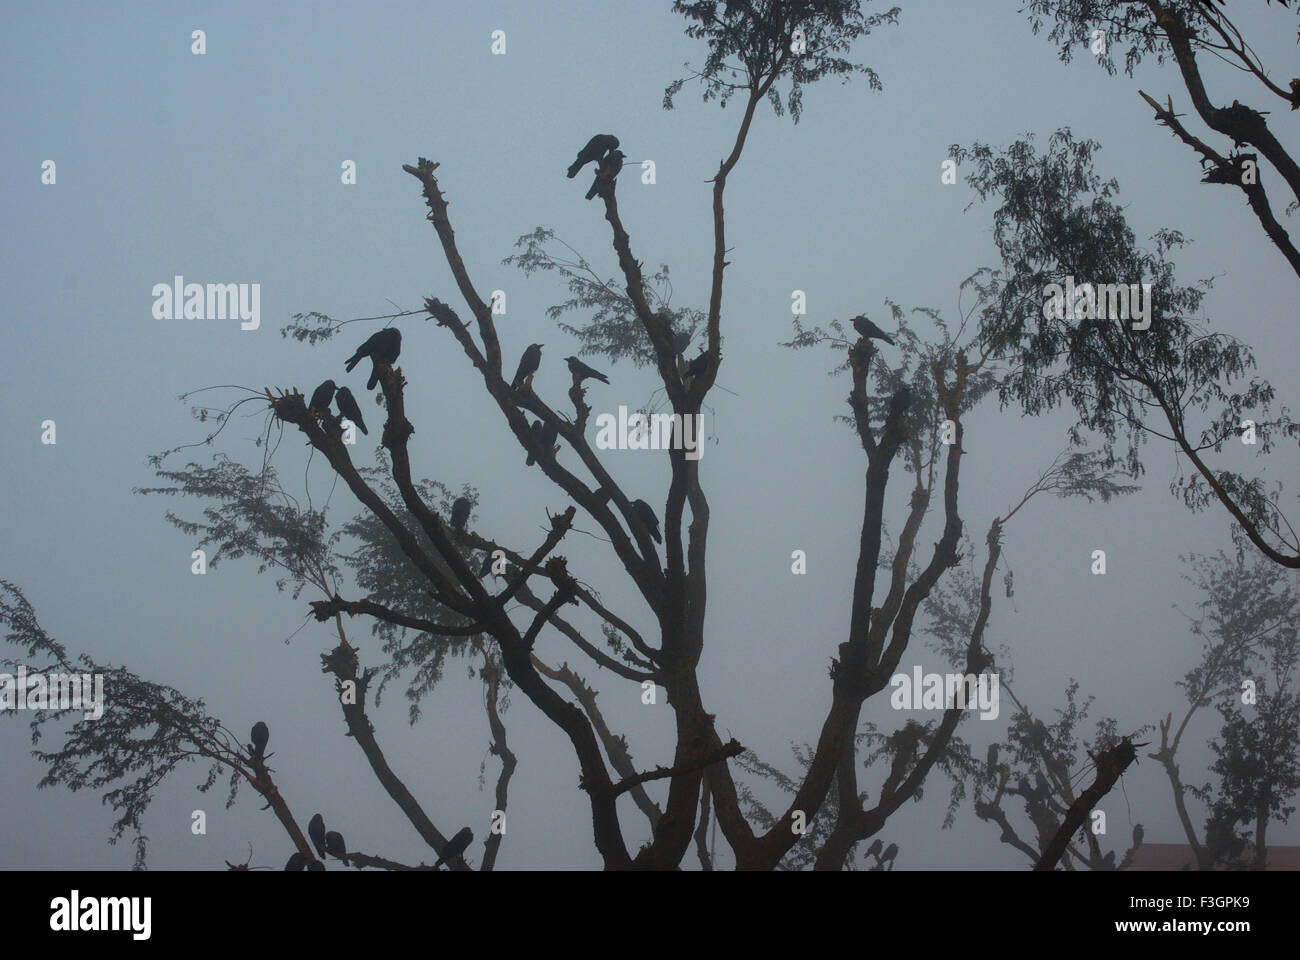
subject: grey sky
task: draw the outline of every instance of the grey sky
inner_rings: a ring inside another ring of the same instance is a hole
[[[740,108],[703,104],[692,85],[664,112],[663,88],[704,55],[665,4],[418,3],[256,4],[6,6],[0,30],[3,332],[0,575],[22,586],[48,631],[70,647],[183,689],[238,731],[268,721],[278,785],[302,825],[319,808],[355,849],[400,859],[419,843],[348,738],[317,655],[336,641],[325,625],[302,626],[305,609],[244,561],[191,576],[189,540],[162,520],[167,507],[192,516],[200,505],[131,494],[154,481],[145,456],[204,436],[177,395],[211,384],[311,388],[328,376],[344,383],[343,361],[376,324],[354,325],[340,339],[314,349],[279,337],[291,312],[318,310],[340,319],[414,309],[432,295],[464,312],[414,180],[399,168],[422,155],[436,160],[463,256],[481,292],[506,289],[509,313],[497,323],[509,366],[530,341],[547,344],[535,388],[559,408],[568,377],[560,359],[577,348],[543,313],[564,291],[499,264],[520,234],[548,225],[611,277],[618,271],[599,203],[582,201],[590,174],[566,181],[562,171],[593,132],[617,133],[630,160],[654,159],[659,182],[642,186],[632,166],[619,179],[620,210],[639,259],[672,267],[675,306],[706,304],[712,236],[709,180],[733,141]],[[815,741],[829,698],[828,663],[845,634],[866,464],[854,435],[831,418],[846,411],[847,378],[828,378],[829,352],[789,352],[791,290],[807,290],[811,323],[864,313],[891,329],[884,298],[956,317],[959,281],[996,260],[989,209],[938,178],[948,144],[1047,136],[1060,125],[1102,142],[1097,172],[1118,178],[1134,229],[1180,228],[1194,242],[1175,254],[1182,283],[1214,275],[1206,315],[1256,348],[1261,374],[1295,405],[1295,280],[1236,192],[1202,186],[1193,154],[1154,121],[1137,88],[1190,110],[1176,70],[1147,61],[1136,80],[1108,76],[1085,55],[1066,68],[1011,1],[902,3],[901,26],[880,29],[852,52],[881,75],[885,92],[830,81],[808,88],[800,125],[762,108],[727,193],[729,259],[723,312],[724,360],[711,405],[703,472],[711,507],[708,641],[700,675],[719,728],[792,773],[788,741]],[[1195,603],[1177,555],[1229,546],[1225,513],[1189,514],[1165,489],[1178,466],[1168,447],[1149,444],[1143,493],[1107,506],[1038,499],[1007,527],[1006,558],[1016,575],[1015,606],[997,598],[989,646],[1010,645],[1019,693],[1050,720],[1070,676],[1128,731],[1182,705],[1173,681],[1194,664],[1200,647],[1173,606]],[[448,333],[419,317],[400,322],[416,474],[481,491],[474,525],[522,548],[539,542],[543,511],[568,505],[525,458]],[[446,835],[469,823],[478,862],[498,766],[488,757],[486,790],[477,784],[489,737],[478,690],[456,661],[413,729],[397,687],[372,714],[389,760]],[[519,760],[499,868],[599,867],[569,743],[518,693],[504,719]],[[112,814],[93,794],[37,789],[24,716],[0,724],[0,866],[128,868],[130,844],[106,845]],[[222,786],[200,795],[197,764],[163,786],[146,820],[153,868],[210,868],[247,857],[279,867],[292,847],[251,790],[228,812]],[[961,515],[981,552],[986,529],[1065,444],[1063,416],[1026,421],[988,401],[967,420]],[[948,782],[932,775],[924,802],[903,808],[882,834],[905,848],[899,867],[1018,867],[1021,862],[964,805],[954,831],[939,831]],[[641,707],[635,686],[611,681],[547,630],[538,653],[582,669],[641,767],[669,762],[670,709]],[[237,321],[153,320],[150,287],[179,273],[189,281],[261,283],[261,330],[242,332]],[[1161,769],[1143,760],[1106,801],[1114,837],[1143,821],[1148,841],[1181,842]],[[573,536],[561,553],[638,625],[650,620],[597,541]],[[1238,21],[1280,77],[1296,63],[1294,20],[1242,3]],[[320,503],[334,477],[292,431],[276,453],[284,483]],[[650,371],[588,358],[612,380],[587,392],[597,412],[642,403],[655,386]],[[662,508],[669,470],[658,454],[626,452],[609,459],[626,491]],[[264,411],[231,424],[217,448],[254,466]],[[346,376],[373,427],[353,456],[367,462],[383,420],[356,376]],[[1184,779],[1202,782],[1208,722],[1186,744]],[[970,720],[959,731],[980,746],[1005,732],[1010,706],[986,733]],[[336,524],[361,509],[341,483],[329,503]],[[1219,101],[1255,91],[1216,65]],[[364,621],[350,621],[364,663],[380,657]],[[863,716],[891,729],[901,722],[878,695]],[[907,486],[898,470],[889,488],[894,530]],[[1294,452],[1277,455],[1266,475],[1296,477]],[[624,829],[634,849],[647,831],[628,805]],[[790,575],[791,550],[809,550],[809,576]],[[189,812],[207,810],[208,836],[190,836]],[[1089,575],[1089,554],[1107,551],[1109,575]],[[58,422],[57,446],[38,442],[42,420]],[[1288,118],[1275,106],[1271,124],[1295,147]],[[207,55],[190,54],[190,30],[206,30]],[[339,184],[341,161],[357,161],[358,184]],[[917,642],[903,662],[940,666]],[[507,31],[507,55],[490,55],[492,30]],[[225,389],[195,398],[222,407],[239,395]],[[45,159],[57,162],[57,186],[39,184]],[[1296,821],[1269,839],[1300,843]],[[862,782],[874,798],[884,773],[876,768]]]

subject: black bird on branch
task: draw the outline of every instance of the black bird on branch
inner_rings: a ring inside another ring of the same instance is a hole
[[[862,337],[872,339],[879,339],[894,346],[894,340],[864,315],[861,315],[852,319],[853,326]]]
[[[532,426],[533,434],[537,442],[548,456],[555,451],[555,447],[558,436],[558,425],[548,424],[540,420],[535,420]],[[536,461],[534,454],[530,452],[526,459],[526,465],[533,465]]]
[[[454,502],[452,506],[450,523],[452,527],[457,530],[464,530],[470,514],[471,508],[471,503],[466,497],[458,497]]]
[[[898,853],[899,849],[896,843],[891,843],[886,848],[881,858],[882,862],[888,861],[891,865],[891,869]]]
[[[323,859],[326,855],[325,838],[326,832],[322,814],[316,813],[309,822],[308,827],[308,834],[317,852],[318,856]]]
[[[311,397],[309,405],[309,411],[327,412],[329,406],[335,395],[336,385],[332,379],[327,379],[316,388]]]
[[[657,543],[662,543],[658,520],[651,506],[643,500],[638,499],[631,502],[631,506],[648,530],[653,540]]]
[[[876,838],[869,847],[865,854],[868,856],[875,856],[879,857],[883,846],[883,842],[880,838]]]
[[[578,154],[573,164],[568,168],[567,177],[573,179],[587,163],[594,161],[598,162],[610,151],[615,150],[620,146],[618,138],[612,135],[596,135],[591,138]]]
[[[625,156],[621,151],[615,149],[605,156],[600,162],[592,185],[586,195],[585,199],[590,200],[600,192],[603,182],[612,183],[621,169]]]
[[[709,357],[707,349],[702,351],[686,365],[685,378],[695,378],[701,376],[708,368]]]
[[[522,356],[516,373],[511,385],[512,390],[518,390],[522,384],[536,372],[540,365],[541,355],[543,344],[533,343],[525,350]]]
[[[263,759],[266,746],[269,740],[269,729],[266,723],[259,721],[252,726],[251,735],[251,751],[253,759],[260,761]]]
[[[609,385],[607,377],[592,368],[574,356],[564,358],[579,387],[585,379],[595,378]]]
[[[363,357],[370,357],[375,364],[382,363],[392,366],[396,361],[400,353],[401,343],[401,334],[397,328],[388,327],[376,332],[363,343],[346,363],[346,370],[350,372],[360,361]],[[379,376],[378,366],[374,366],[366,388],[371,391],[378,382]]]
[[[470,827],[464,827],[451,838],[444,847],[441,854],[436,862],[435,867],[441,866],[442,864],[462,855],[474,838]]]
[[[341,415],[352,422],[364,434],[368,433],[359,407],[356,400],[350,390],[346,387],[340,387],[335,396],[335,401]]]
[[[285,864],[284,871],[288,872],[297,871],[303,871],[306,869],[307,861],[306,857],[300,852],[294,852]]]
[[[341,834],[336,831],[328,831],[324,837],[324,845],[327,852],[343,862],[347,863],[347,853],[344,840]]]

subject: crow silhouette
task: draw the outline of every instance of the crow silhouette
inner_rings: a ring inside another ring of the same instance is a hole
[[[324,837],[324,844],[327,852],[343,862],[347,863],[347,853],[345,844],[342,835],[336,831],[328,831]]]
[[[466,497],[458,497],[454,502],[452,506],[450,522],[452,527],[458,530],[463,530],[468,520],[471,509],[471,503]]]
[[[323,859],[326,855],[325,838],[326,832],[322,814],[316,813],[309,822],[308,827],[308,834],[317,852],[318,856]]]
[[[309,405],[309,411],[314,410],[320,412],[326,412],[335,394],[336,385],[332,379],[327,379],[316,388],[311,397]]]
[[[472,830],[468,827],[464,827],[446,843],[434,867],[440,866],[444,863],[461,856],[473,840]]]
[[[540,366],[541,354],[543,344],[533,343],[525,350],[522,356],[515,376],[511,384],[512,390],[518,390],[525,380],[533,375]]]
[[[335,396],[335,401],[341,415],[352,422],[364,434],[368,433],[358,404],[350,390],[346,387],[340,387]]]
[[[584,380],[593,378],[609,384],[607,377],[590,367],[574,356],[564,358],[579,387]]]
[[[871,321],[863,315],[861,315],[852,319],[853,326],[862,337],[883,340],[891,345],[895,345],[893,339]]]
[[[346,363],[346,370],[350,372],[360,361],[363,357],[370,357],[375,364],[367,384],[367,390],[373,390],[378,381],[379,371],[377,364],[382,363],[390,366],[395,363],[400,353],[401,343],[401,335],[399,329],[390,327],[376,332],[363,343]]]
[[[593,136],[579,153],[573,164],[568,168],[567,177],[573,179],[587,163],[594,161],[598,162],[605,156],[607,152],[619,148],[619,139],[612,135],[603,134]]]
[[[264,722],[258,721],[252,728],[251,732],[252,748],[252,755],[255,760],[262,760],[266,746],[269,740],[269,728]]]
[[[643,500],[638,499],[631,502],[631,506],[648,530],[653,540],[657,543],[662,543],[658,520],[650,505]]]

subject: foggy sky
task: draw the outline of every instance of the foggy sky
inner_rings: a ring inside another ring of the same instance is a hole
[[[631,161],[655,160],[654,186],[626,167],[617,186],[622,219],[645,269],[671,265],[675,306],[706,306],[713,239],[710,178],[732,145],[742,104],[704,104],[691,84],[663,111],[663,88],[705,57],[666,4],[382,3],[378,6],[226,3],[6,7],[0,32],[4,324],[0,364],[5,510],[0,511],[0,576],[20,584],[48,632],[70,648],[182,689],[239,732],[266,720],[277,783],[301,825],[318,809],[354,850],[433,862],[351,741],[317,655],[337,643],[331,624],[304,623],[308,595],[295,602],[246,559],[191,575],[191,540],[163,520],[165,509],[197,517],[201,503],[133,495],[154,482],[147,455],[205,437],[190,404],[228,405],[241,394],[227,385],[312,388],[328,376],[353,386],[372,429],[352,451],[360,466],[378,445],[382,415],[342,363],[376,324],[351,324],[341,338],[313,348],[279,336],[291,313],[316,309],[340,320],[412,309],[437,296],[466,316],[414,179],[400,169],[421,155],[436,161],[461,252],[480,293],[506,289],[509,312],[496,323],[509,368],[530,341],[547,344],[534,389],[562,411],[573,342],[543,312],[567,294],[555,281],[500,265],[519,235],[550,226],[608,277],[618,274],[601,203],[582,201],[590,174],[562,175],[592,133],[615,132]],[[1032,131],[1040,148],[1059,125],[1102,142],[1096,172],[1119,179],[1129,219],[1140,238],[1168,225],[1194,241],[1174,254],[1180,283],[1216,277],[1203,306],[1211,326],[1247,341],[1285,404],[1296,368],[1295,279],[1236,191],[1202,186],[1194,154],[1154,121],[1137,88],[1191,111],[1176,68],[1146,60],[1136,78],[1110,77],[1084,54],[1067,68],[1011,1],[968,3],[902,1],[901,25],[873,32],[851,54],[880,72],[884,93],[830,79],[808,88],[799,125],[762,105],[726,194],[728,258],[722,321],[725,344],[701,471],[712,514],[703,695],[719,729],[793,774],[789,741],[815,742],[830,699],[829,661],[846,635],[866,460],[843,415],[849,380],[825,375],[839,359],[825,350],[789,351],[791,290],[808,291],[810,325],[863,313],[892,330],[884,299],[957,317],[959,282],[982,266],[998,266],[989,207],[939,177],[949,143],[1003,145]],[[1175,684],[1201,651],[1182,614],[1197,602],[1178,555],[1230,547],[1226,512],[1189,513],[1166,489],[1179,466],[1168,444],[1151,441],[1141,493],[1107,505],[1037,498],[1007,526],[1004,557],[1016,576],[1013,602],[997,594],[986,645],[1010,649],[1018,693],[1049,723],[1071,677],[1125,733],[1186,707]],[[530,551],[566,498],[532,468],[449,333],[416,316],[400,322],[414,474],[480,490],[473,528]],[[478,682],[455,660],[414,728],[398,685],[370,713],[389,761],[446,836],[471,825],[470,860],[479,863],[497,774]],[[518,760],[498,869],[600,867],[569,741],[517,692],[503,718]],[[16,868],[129,868],[132,845],[106,843],[114,813],[91,791],[39,790],[24,714],[0,722],[0,865]],[[145,820],[152,868],[220,868],[224,859],[282,866],[292,845],[251,789],[228,811],[223,783],[198,794],[207,765],[190,764],[163,784]],[[1027,420],[989,400],[967,417],[960,511],[982,565],[984,533],[1065,446],[1065,414]],[[1025,863],[963,804],[953,830],[940,831],[949,781],[932,772],[923,802],[905,804],[880,835],[902,846],[898,867],[1022,868]],[[669,762],[672,708],[642,706],[636,685],[609,678],[548,628],[536,648],[549,663],[567,660],[598,688],[610,726],[626,733],[638,768]],[[241,332],[238,321],[154,320],[150,289],[180,273],[189,281],[261,283],[261,329]],[[1183,842],[1161,767],[1143,758],[1104,802],[1121,853],[1132,821],[1145,823],[1147,842]],[[362,507],[293,429],[275,455],[283,483],[345,523]],[[570,534],[560,551],[611,607],[645,630],[654,622],[600,540]],[[1293,18],[1241,3],[1232,12],[1265,63],[1287,77],[1296,57]],[[588,385],[595,412],[642,404],[655,388],[653,371],[588,357],[613,383]],[[662,509],[669,477],[666,456],[630,451],[606,455],[625,491]],[[266,413],[233,421],[215,447],[184,451],[174,465],[225,452],[254,468]],[[1179,753],[1185,783],[1201,783],[1218,715],[1204,710]],[[1216,101],[1257,100],[1257,85],[1204,58]],[[998,720],[958,728],[978,749],[1006,732],[1011,705]],[[1293,450],[1260,467],[1238,448],[1240,470],[1295,478]],[[361,618],[346,622],[364,664],[380,661],[379,644]],[[895,467],[886,522],[898,532],[910,478]],[[649,835],[643,819],[624,799],[624,832],[633,851]],[[862,718],[896,729],[886,690],[867,703]],[[916,637],[900,666],[945,669]],[[1268,828],[1271,843],[1300,843],[1296,821]],[[808,551],[809,575],[791,576],[790,553]],[[875,767],[860,782],[874,800],[886,771]],[[190,835],[191,810],[207,811],[208,835]],[[1107,551],[1108,575],[1089,574],[1092,550]],[[206,30],[207,55],[190,54],[191,30]],[[39,443],[44,419],[57,421],[57,446]],[[926,553],[939,528],[933,513],[917,544]],[[40,185],[43,160],[57,162],[57,186]],[[339,184],[342,161],[357,162],[357,185]],[[507,31],[507,55],[489,53],[494,29]],[[180,393],[226,384],[186,403]],[[1269,123],[1291,134],[1277,106]]]

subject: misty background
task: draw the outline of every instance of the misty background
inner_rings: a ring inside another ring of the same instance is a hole
[[[381,322],[355,324],[316,348],[279,336],[291,313],[316,309],[338,320],[419,309],[428,295],[465,312],[407,163],[434,159],[464,260],[480,292],[507,291],[507,314],[496,319],[508,373],[530,341],[546,344],[534,389],[561,412],[575,343],[543,311],[567,296],[556,280],[501,265],[519,236],[546,225],[609,278],[618,274],[601,203],[582,200],[591,172],[564,179],[575,153],[593,133],[615,133],[630,161],[654,160],[656,184],[628,165],[618,181],[620,214],[647,272],[670,265],[674,306],[706,306],[713,237],[709,180],[733,143],[741,105],[704,104],[691,83],[663,110],[663,88],[705,57],[668,4],[390,3],[367,9],[336,3],[13,6],[0,13],[2,338],[0,576],[20,586],[54,639],[198,698],[242,736],[257,719],[269,723],[276,783],[302,826],[317,809],[356,851],[433,862],[351,741],[318,655],[338,643],[331,623],[321,624],[248,559],[191,574],[191,540],[163,520],[164,510],[197,516],[201,503],[132,494],[156,483],[146,456],[208,435],[191,405],[229,406],[243,387],[312,389],[327,376],[354,388],[372,431],[351,452],[359,466],[373,463],[384,415],[342,363]],[[826,376],[843,354],[789,350],[792,290],[807,291],[809,325],[865,314],[892,331],[885,300],[937,309],[955,327],[960,282],[981,266],[998,266],[990,207],[939,179],[950,143],[1004,145],[1031,131],[1040,147],[1060,125],[1102,143],[1095,170],[1119,180],[1128,219],[1141,239],[1168,225],[1194,241],[1174,254],[1181,284],[1213,276],[1207,322],[1248,342],[1283,404],[1296,398],[1295,280],[1237,191],[1202,186],[1194,153],[1154,121],[1137,88],[1191,110],[1175,66],[1145,59],[1135,78],[1110,77],[1084,53],[1066,67],[1012,1],[901,2],[901,24],[879,28],[847,55],[879,72],[885,91],[827,80],[807,88],[800,124],[761,106],[728,190],[721,385],[709,395],[702,477],[712,514],[703,694],[720,730],[794,776],[789,741],[815,741],[830,697],[828,662],[846,636],[866,459],[844,415],[848,378]],[[1003,567],[1015,571],[1015,598],[996,593],[986,646],[1010,651],[1017,694],[1050,723],[1072,677],[1124,734],[1186,706],[1175,684],[1201,652],[1185,616],[1199,599],[1178,556],[1231,548],[1226,512],[1189,513],[1166,489],[1180,467],[1169,444],[1147,444],[1142,492],[1104,505],[1038,497],[1006,527]],[[531,467],[458,345],[430,318],[399,319],[414,475],[480,491],[472,529],[530,551],[567,498]],[[369,712],[389,761],[444,834],[471,825],[470,861],[480,863],[497,771],[478,682],[455,659],[413,728],[398,684]],[[0,721],[0,865],[11,868],[129,868],[132,844],[106,844],[114,814],[91,791],[42,790],[22,713]],[[503,716],[518,761],[498,868],[600,868],[570,743],[519,695]],[[224,780],[202,795],[203,763],[184,767],[161,786],[145,820],[150,867],[213,869],[246,860],[279,868],[293,847],[251,789],[227,811]],[[982,564],[984,534],[1064,447],[1068,414],[1027,419],[989,399],[965,419],[961,514]],[[879,836],[900,846],[898,868],[1023,868],[1026,863],[963,803],[953,830],[941,830],[949,781],[932,771],[922,801],[904,805]],[[672,708],[642,705],[637,685],[608,677],[547,628],[536,649],[551,664],[566,660],[601,691],[600,706],[642,770],[670,760]],[[1163,770],[1142,751],[1103,806],[1121,853],[1132,822],[1144,824],[1148,843],[1184,843]],[[150,289],[180,273],[190,283],[261,283],[261,329],[242,332],[238,320],[154,320]],[[362,507],[292,430],[274,455],[285,487],[345,523]],[[644,629],[652,622],[604,543],[571,533],[559,551],[610,607]],[[1231,12],[1265,64],[1288,76],[1297,55],[1293,22],[1262,4],[1238,3]],[[654,370],[587,356],[613,383],[587,385],[594,414],[644,404],[656,387]],[[171,466],[225,452],[251,468],[261,462],[266,405],[245,404],[214,446],[182,451]],[[669,472],[662,453],[607,452],[614,477],[661,514]],[[1179,753],[1184,782],[1203,783],[1218,714],[1202,710]],[[1296,476],[1293,450],[1256,463],[1253,449],[1230,443],[1220,463],[1275,479]],[[1013,707],[1004,696],[1001,717],[958,728],[977,750],[1005,733]],[[1223,103],[1254,83],[1203,58]],[[897,535],[911,478],[894,469],[886,524]],[[382,659],[366,619],[345,621],[365,665]],[[917,634],[899,668],[947,669]],[[862,715],[888,732],[903,724],[882,691]],[[649,830],[625,799],[624,832],[633,851]],[[1270,825],[1269,844],[1300,844],[1300,822]],[[877,765],[860,782],[874,799],[886,771]],[[1108,575],[1090,575],[1092,550],[1106,550]],[[190,834],[192,810],[207,811],[207,836]],[[191,55],[191,30],[206,30],[207,55]],[[771,804],[785,795],[738,771]],[[795,549],[808,551],[808,575],[790,573]],[[39,442],[44,419],[57,422],[57,446]],[[491,55],[491,31],[506,31],[507,54]],[[57,186],[39,182],[44,160],[57,162]],[[357,185],[339,183],[345,160],[357,162]]]

